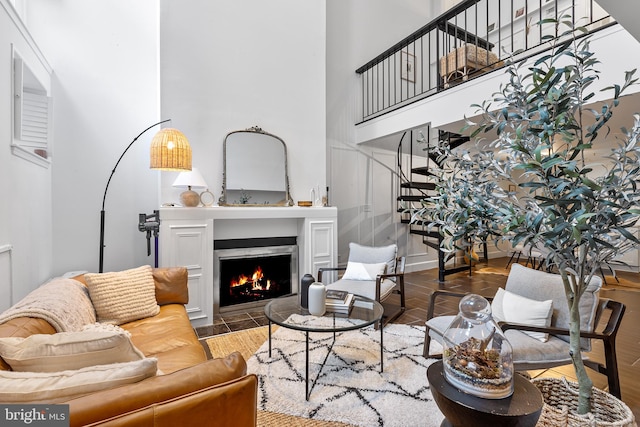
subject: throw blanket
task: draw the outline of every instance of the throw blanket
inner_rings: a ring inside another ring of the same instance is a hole
[[[0,324],[19,317],[30,317],[44,319],[54,327],[57,332],[80,331],[84,325],[96,322],[95,311],[86,287],[76,280],[63,278],[56,278],[34,290],[13,306],[0,315]]]

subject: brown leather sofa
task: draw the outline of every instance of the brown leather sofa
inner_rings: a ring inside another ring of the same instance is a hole
[[[257,376],[246,373],[246,363],[240,353],[234,352],[224,358],[209,360],[191,325],[184,305],[188,302],[187,271],[183,268],[160,268],[153,271],[157,301],[160,306],[160,313],[155,316],[119,325],[131,333],[131,339],[135,346],[148,357],[157,357],[158,369],[164,373],[133,384],[103,390],[74,398],[63,403],[70,404],[70,426],[100,425],[113,426],[185,426],[190,425],[223,426],[255,426],[257,413]],[[26,337],[33,334],[53,334],[56,330],[46,321],[38,318],[20,317],[0,325],[0,337]],[[11,369],[0,357],[0,369]],[[83,282],[83,276],[74,278]]]

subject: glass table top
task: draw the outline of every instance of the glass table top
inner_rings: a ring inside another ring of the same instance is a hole
[[[327,332],[335,332],[359,329],[380,321],[382,317],[384,309],[380,303],[365,297],[354,295],[354,304],[348,315],[346,314],[327,311],[323,316],[312,316],[307,309],[301,307],[298,296],[294,294],[273,299],[265,307],[265,314],[271,322],[284,327],[304,331]]]

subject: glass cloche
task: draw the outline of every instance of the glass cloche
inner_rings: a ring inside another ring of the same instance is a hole
[[[484,398],[499,399],[510,396],[513,392],[513,363],[512,348],[502,331],[491,315],[491,308],[489,302],[480,295],[470,294],[462,298],[459,305],[459,312],[444,334],[444,344],[443,361],[445,378],[448,382],[464,392]]]

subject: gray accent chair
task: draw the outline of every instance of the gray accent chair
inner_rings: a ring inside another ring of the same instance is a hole
[[[385,271],[370,280],[356,280],[346,279],[341,276],[331,283],[325,283],[328,289],[342,290],[378,301],[385,307],[384,322],[386,323],[400,316],[406,310],[404,286],[404,279],[405,257],[397,257],[397,245],[393,244],[379,247],[366,246],[351,242],[349,246],[349,262],[368,264],[386,263]],[[318,282],[331,280],[326,273],[344,273],[348,267],[323,267],[318,270]],[[393,304],[391,295],[397,295],[397,303]]]
[[[505,334],[513,349],[514,368],[518,371],[545,369],[572,363],[569,353],[569,310],[561,277],[559,275],[533,269],[513,263],[504,289],[527,298],[540,301],[553,300],[553,310],[550,327],[538,327],[527,325],[503,322],[498,322]],[[609,393],[621,399],[621,395],[616,355],[615,340],[625,309],[624,303],[598,297],[602,282],[600,277],[594,276],[580,301],[581,327],[581,347],[585,365],[608,377]],[[440,298],[461,298],[464,294],[437,290],[431,296],[427,316],[423,354],[426,357],[442,357],[429,354],[430,343],[433,338],[442,344],[445,331],[455,316],[434,316],[434,310]],[[604,363],[590,359],[585,353],[591,351],[591,339],[602,340],[605,359]],[[524,333],[525,331],[549,333],[549,341],[543,342]]]

